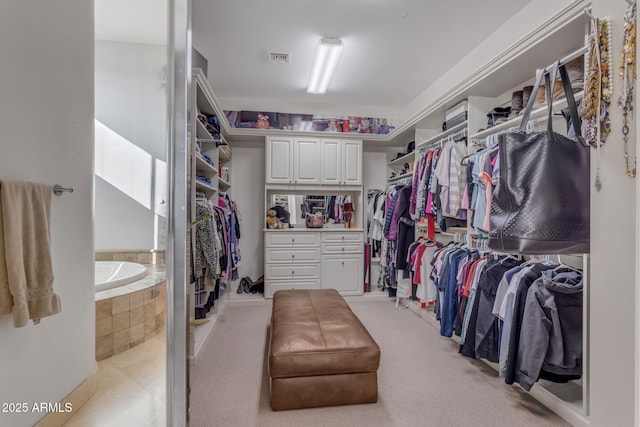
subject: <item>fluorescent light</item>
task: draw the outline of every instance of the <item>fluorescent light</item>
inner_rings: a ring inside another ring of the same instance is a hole
[[[307,93],[318,94],[324,94],[331,79],[341,53],[343,45],[341,40],[336,38],[322,38],[317,47],[313,65],[307,89]]]

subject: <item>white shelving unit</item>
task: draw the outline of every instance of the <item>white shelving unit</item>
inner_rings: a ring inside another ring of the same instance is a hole
[[[480,79],[463,93],[453,94],[447,99],[442,99],[442,104],[430,106],[430,110],[415,127],[415,152],[388,161],[387,166],[395,170],[406,162],[415,161],[414,169],[424,152],[444,146],[450,138],[466,135],[468,155],[479,149],[475,144],[484,142],[490,135],[520,126],[522,116],[518,115],[504,122],[486,129],[478,130],[487,126],[487,113],[496,107],[503,106],[510,101],[512,92],[528,85],[535,74],[536,69],[529,69],[527,73],[521,75],[521,83],[514,87],[503,87],[492,96],[486,96],[489,92]],[[530,395],[574,425],[585,426],[589,424],[589,378],[588,351],[589,347],[588,334],[589,329],[588,322],[589,299],[588,292],[588,271],[589,257],[585,255],[575,261],[573,267],[582,267],[584,276],[583,353],[583,376],[580,381],[563,384],[558,384],[540,381],[530,390]],[[443,131],[436,129],[434,125],[445,122],[445,110],[464,99],[468,102],[468,121]],[[450,241],[457,235],[467,235],[467,242],[479,234],[471,227],[469,219],[466,227],[449,227],[444,233],[436,226],[436,236],[439,240]],[[532,111],[529,120],[542,125],[547,119],[547,106],[543,105]],[[556,113],[567,107],[567,99],[560,99],[553,102],[554,118],[565,119]],[[495,82],[500,80],[499,68],[485,78],[492,82],[487,85],[496,86]],[[582,47],[577,45],[569,48],[558,57],[549,59],[550,63]],[[423,233],[428,223],[416,222],[416,235]],[[423,318],[428,311],[415,302],[412,306]],[[409,173],[386,180],[390,184],[413,175]],[[582,98],[583,92],[578,92],[573,94],[577,102]],[[555,131],[561,131],[567,127],[559,124],[554,125]],[[431,312],[430,322],[439,327]],[[539,63],[539,67],[546,67],[549,63]],[[512,82],[514,77],[510,74],[509,78]],[[475,97],[474,92],[482,95]]]
[[[469,140],[481,140],[493,134],[512,128],[520,126],[522,118],[521,116],[515,116],[515,117],[487,129],[475,133],[469,136]],[[546,104],[536,109],[533,110],[530,115],[530,120],[534,120],[542,118],[546,118],[547,112],[547,108]],[[567,99],[565,98],[553,102],[554,111],[558,111],[567,107]],[[577,103],[583,96],[584,92],[581,91],[574,94],[574,97]]]
[[[413,162],[416,153],[412,152],[407,154],[406,154],[399,157],[395,159],[390,161],[387,163],[389,167],[393,167],[395,166],[402,165],[407,162]]]
[[[446,140],[446,138],[459,132],[466,130],[469,123],[468,120],[455,126],[420,142],[416,144],[416,150],[417,150],[426,146],[430,146],[436,143]]]
[[[220,179],[220,169],[222,165],[229,168],[231,159],[231,149],[222,133],[222,128],[213,135],[197,115],[202,114],[209,116],[219,116],[212,90],[206,77],[201,69],[194,69],[192,75],[192,82],[191,111],[193,112],[190,124],[191,131],[189,135],[191,155],[190,176],[191,214],[195,214],[195,201],[197,192],[202,193],[210,200],[216,200],[220,191],[229,192],[231,187],[229,183]],[[191,315],[189,357],[194,364],[199,352],[228,297],[229,285],[226,290],[220,289],[220,294],[215,305],[207,314],[205,319],[195,319],[195,283],[190,283],[190,294],[189,305]],[[211,181],[210,186],[196,179],[196,175],[203,176]],[[213,161],[213,165],[204,160],[203,155],[207,155]],[[191,242],[190,247],[194,245],[193,239],[190,238]]]
[[[413,176],[413,172],[409,172],[404,174],[398,175],[394,177],[389,178],[388,181],[389,183],[393,183],[404,179],[409,178]]]

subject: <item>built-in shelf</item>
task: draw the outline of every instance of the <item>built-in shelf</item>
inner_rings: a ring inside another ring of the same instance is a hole
[[[227,182],[220,178],[218,178],[218,184],[220,191],[226,191],[231,187],[230,183]]]
[[[215,189],[214,187],[201,182],[196,180],[195,182],[196,184],[196,189],[211,193],[216,191],[216,187]]]
[[[218,147],[219,155],[219,161],[224,164],[225,163],[231,160],[231,152],[230,148],[226,145],[221,145]]]
[[[515,127],[519,127],[523,117],[520,115],[506,121],[481,131],[469,136],[469,140],[481,140],[495,133]],[[530,120],[546,119],[547,113],[548,112],[546,103],[542,106],[532,111],[530,115]],[[558,111],[567,107],[568,103],[567,99],[566,98],[554,101],[553,106],[554,111]],[[577,104],[581,98],[582,99],[584,92],[582,91],[574,94],[574,97]]]
[[[422,147],[432,145],[430,144],[436,143],[445,138],[458,132],[463,130],[467,127],[468,121],[459,124],[436,135],[425,140],[420,142],[421,143],[416,144],[416,150]]]
[[[409,160],[413,161],[415,157],[415,152],[411,152],[388,162],[388,166],[391,167],[398,165],[403,165],[405,162]]]
[[[470,230],[464,227],[448,227],[446,231],[443,231],[438,228],[435,232],[445,236],[453,236],[456,234],[466,234],[472,236],[478,236],[478,233],[473,230]]]
[[[199,141],[204,142],[212,143],[216,142],[216,138],[213,137],[206,128],[206,127],[200,120],[196,120],[196,125],[197,137]]]
[[[196,171],[200,174],[207,174],[205,175],[212,174],[217,174],[217,169],[212,165],[205,161],[200,155],[196,154]]]
[[[408,178],[413,176],[413,171],[407,173],[393,177],[388,179],[388,182],[395,182],[405,178]]]

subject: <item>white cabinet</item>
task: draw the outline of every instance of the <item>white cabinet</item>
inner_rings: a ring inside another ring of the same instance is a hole
[[[364,275],[363,268],[363,256],[361,252],[360,254],[336,255],[322,255],[322,269],[321,288],[326,289],[330,288],[336,290],[343,294],[358,294],[362,293]]]
[[[296,231],[274,230],[265,232],[265,296],[269,298],[279,289],[335,289],[345,295],[360,295],[363,291],[364,270],[363,241],[364,237],[362,231]]]
[[[311,138],[295,138],[293,147],[294,157],[293,165],[294,171],[294,183],[299,184],[320,184],[320,155],[321,145],[319,139]]]
[[[362,141],[342,140],[342,184],[349,185],[362,185]]]
[[[342,183],[343,170],[342,161],[342,154],[343,148],[342,141],[338,139],[323,139],[321,142],[321,150],[322,154],[321,161],[321,169],[322,167],[321,180],[321,184],[338,185]]]
[[[266,183],[273,183],[290,184],[294,182],[294,178],[293,173],[294,169],[293,165],[294,155],[294,138],[290,137],[268,137],[266,151]]]
[[[320,248],[321,237],[319,232],[289,231],[283,230],[279,231],[265,231],[265,297],[271,298],[276,290],[283,289],[315,289],[320,288],[321,261]]]
[[[363,290],[364,272],[363,235],[361,232],[324,232],[322,236],[321,287],[324,289],[332,288],[337,290],[344,295],[351,295],[362,294]]]
[[[350,185],[362,185],[362,140],[321,139],[309,137],[266,137],[266,175],[265,180],[267,184],[299,184]]]
[[[322,184],[345,185],[362,185],[362,141],[356,140],[323,139],[321,144],[322,150],[322,169],[321,180]]]

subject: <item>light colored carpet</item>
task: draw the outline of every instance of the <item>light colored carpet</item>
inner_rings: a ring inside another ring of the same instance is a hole
[[[296,426],[384,427],[401,426],[563,426],[568,424],[517,387],[506,385],[493,369],[480,362],[458,355],[458,347],[452,340],[441,337],[435,328],[409,310],[396,310],[393,302],[389,300],[348,302],[381,349],[381,364],[378,372],[379,398],[377,404],[369,404],[273,412],[269,405],[269,385],[266,364],[266,346],[271,310],[270,301],[258,306],[227,306],[211,333],[196,366],[191,368],[190,427]]]

